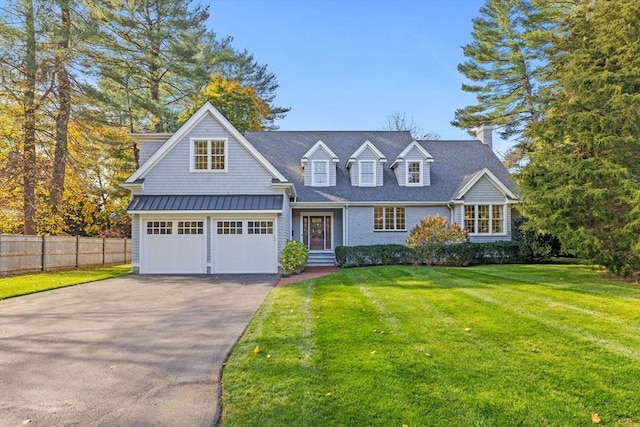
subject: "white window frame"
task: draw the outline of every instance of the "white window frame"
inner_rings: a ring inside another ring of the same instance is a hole
[[[376,160],[359,160],[358,165],[358,173],[359,171],[358,182],[360,187],[375,187],[377,184],[377,175]],[[363,164],[371,164],[372,170],[372,182],[368,183],[364,183],[362,179],[363,174],[362,169]]]
[[[373,206],[373,232],[406,231],[407,217],[407,210],[405,206]],[[403,209],[404,213],[404,228],[398,228],[398,224],[397,209]],[[375,213],[376,209],[382,209],[382,228],[376,228],[376,218]],[[387,209],[393,209],[393,220],[394,228],[387,228]]]
[[[464,204],[462,209],[462,221],[464,228],[468,231],[470,235],[481,236],[487,236],[491,235],[498,236],[503,236],[507,235],[506,229],[507,225],[506,208],[507,204],[496,203],[492,204],[488,203],[477,203],[473,204]],[[482,233],[478,232],[478,222],[479,206],[488,206],[489,216],[488,233]],[[501,208],[502,216],[501,218],[502,222],[502,232],[493,233],[493,206],[497,206]],[[473,230],[466,228],[465,208],[471,206],[474,208]]]
[[[330,182],[329,161],[327,160],[313,160],[311,163],[311,185],[315,187],[328,187]],[[326,183],[316,183],[316,164],[324,164],[326,173]]]
[[[224,173],[228,172],[228,163],[229,158],[228,153],[228,138],[190,138],[190,173]],[[207,169],[195,169],[195,145],[196,141],[207,141]],[[224,156],[224,169],[212,169],[212,142],[223,142]]]
[[[405,185],[408,186],[423,186],[424,166],[424,161],[422,160],[407,160],[405,163]],[[417,163],[419,166],[419,182],[417,183],[410,183],[409,180],[409,166],[413,163]]]

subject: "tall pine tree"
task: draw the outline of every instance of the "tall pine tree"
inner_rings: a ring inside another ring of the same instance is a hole
[[[526,157],[530,150],[529,141],[523,133],[526,125],[539,121],[543,107],[539,92],[547,69],[546,53],[554,33],[559,14],[564,10],[556,2],[545,0],[489,0],[480,10],[481,16],[473,20],[473,42],[463,47],[463,51],[468,60],[458,66],[458,70],[471,82],[462,86],[463,90],[476,95],[477,103],[457,110],[452,125],[470,131],[483,123],[490,123],[498,130],[503,139],[515,138],[517,144],[506,157],[507,166],[515,166]]]
[[[595,0],[581,5],[567,17],[566,28],[567,37],[558,42],[552,58],[554,85],[550,88],[552,95],[549,107],[541,121],[531,128],[535,149],[530,162],[518,177],[526,197],[524,211],[535,228],[558,235],[564,248],[579,256],[605,266],[616,274],[627,275],[640,270],[640,79],[640,3],[636,2]]]

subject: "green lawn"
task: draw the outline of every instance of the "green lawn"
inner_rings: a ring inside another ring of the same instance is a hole
[[[592,415],[597,413],[603,426],[640,426],[640,286],[609,280],[602,272],[582,266],[525,265],[463,268],[387,267],[344,269],[331,276],[274,289],[233,351],[223,373],[224,396],[223,405],[224,426],[593,426]]]
[[[0,277],[0,300],[7,298],[69,286],[125,275],[131,273],[131,264],[104,267],[92,269],[80,269],[67,271],[49,272],[2,277]]]

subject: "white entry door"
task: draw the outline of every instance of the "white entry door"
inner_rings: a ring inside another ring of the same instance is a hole
[[[213,254],[214,264],[213,268],[215,273],[277,273],[277,255],[275,221],[271,219],[240,219],[228,220],[216,220],[213,232]]]
[[[204,219],[164,219],[160,220],[154,219],[144,220],[143,224],[140,254],[141,258],[140,273],[147,274],[206,274],[206,236]]]

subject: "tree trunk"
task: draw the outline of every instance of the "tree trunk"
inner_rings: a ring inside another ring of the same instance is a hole
[[[23,167],[24,205],[23,209],[24,219],[24,235],[35,235],[36,210],[35,206],[36,202],[35,197],[36,173],[36,151],[35,140],[36,118],[35,92],[37,71],[36,60],[36,45],[33,4],[33,0],[24,0],[26,45],[25,62],[25,83],[23,95],[24,111]]]
[[[69,75],[67,68],[67,64],[69,52],[69,44],[71,25],[70,21],[69,0],[59,0],[61,19],[61,38],[55,60],[56,69],[58,84],[57,92],[59,105],[56,120],[55,150],[52,176],[50,186],[50,206],[53,214],[57,214],[59,205],[62,199],[65,183],[65,173],[68,150],[68,125],[70,116],[71,102],[71,91]]]

